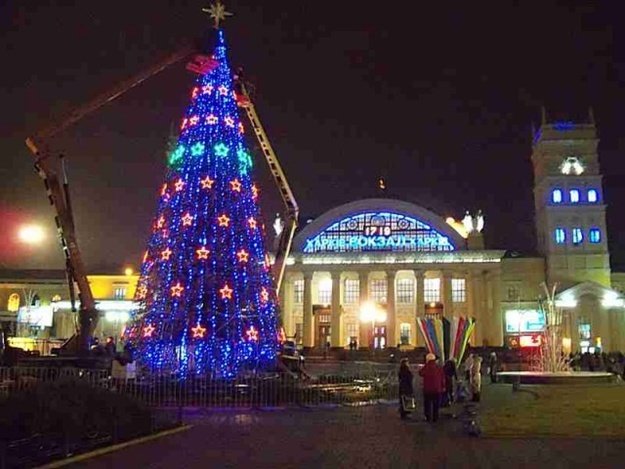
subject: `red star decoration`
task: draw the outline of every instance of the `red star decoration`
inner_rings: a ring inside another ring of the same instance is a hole
[[[137,297],[140,299],[144,299],[146,296],[147,292],[147,288],[145,285],[141,285],[137,290]]]
[[[261,291],[261,298],[263,302],[267,302],[269,299],[269,294],[266,288],[264,286]]]
[[[223,288],[219,290],[222,299],[232,299],[232,293],[233,291],[226,283]]]
[[[144,338],[148,338],[152,336],[152,334],[155,330],[155,327],[151,325],[149,325],[143,328],[143,336]]]
[[[248,219],[248,224],[251,229],[255,229],[257,228],[257,224],[256,220],[252,217],[251,217],[249,218]]]
[[[183,130],[185,129],[188,123],[188,119],[184,118],[181,124],[180,129]]]
[[[157,221],[157,225],[156,223],[157,228],[161,228],[163,227],[165,222],[165,219],[162,215]]]
[[[205,246],[201,246],[201,248],[196,250],[197,258],[201,260],[202,259],[208,259],[208,256],[210,252]]]
[[[220,94],[225,96],[226,95],[228,94],[228,88],[226,86],[222,85],[218,87],[218,90]]]
[[[271,260],[268,254],[265,254],[264,265],[266,270],[268,270],[271,265]]]
[[[148,259],[149,254],[147,250],[146,252],[145,250],[143,258],[143,263],[145,263]]]
[[[165,250],[161,251],[161,260],[165,261],[169,260],[170,257],[172,253],[171,249],[168,246]]]
[[[200,180],[200,183],[203,189],[211,189],[213,184],[216,181],[212,180],[209,176],[204,177],[206,178]]]
[[[160,196],[165,196],[167,192],[168,185],[166,184],[167,183],[163,184],[160,194],[162,195]]]
[[[236,192],[241,192],[241,183],[238,179],[234,179],[236,180],[230,181],[231,189]]]
[[[283,343],[285,342],[287,337],[285,332],[284,327],[281,327],[277,334],[278,342],[282,344]]]
[[[230,219],[226,214],[222,214],[222,215],[218,217],[219,226],[222,227],[228,227],[229,225]]]
[[[218,120],[218,119],[215,115],[211,114],[206,117],[206,122],[207,124],[212,125],[217,124]]]
[[[234,126],[234,121],[230,116],[226,116],[224,119],[226,126],[233,128]]]
[[[250,327],[246,332],[247,337],[249,341],[258,341],[258,331],[253,327],[255,326],[250,326]]]
[[[238,257],[238,261],[243,263],[247,263],[249,259],[249,253],[247,252],[243,249],[240,250],[240,251],[236,253],[237,257]]]
[[[187,212],[182,218],[182,222],[183,226],[189,226],[192,224],[194,217],[190,214]]]
[[[244,134],[244,127],[242,123],[240,121],[238,125],[238,130],[239,134]]]
[[[191,330],[193,334],[193,338],[203,338],[206,331],[206,328],[203,327],[198,323],[195,327],[191,328]]]
[[[211,93],[213,89],[213,85],[212,84],[208,84],[202,87],[202,93],[205,94],[209,94]]]
[[[175,183],[174,185],[177,192],[179,192],[183,190],[186,183],[181,179],[178,179]]]
[[[183,293],[184,287],[179,283],[181,282],[176,282],[178,283],[170,288],[172,297],[181,297],[182,291]]]
[[[197,116],[193,116],[189,119],[189,123],[192,127],[193,126],[197,125],[199,121],[199,117]]]
[[[259,194],[259,190],[255,184],[253,184],[251,189],[252,191],[252,197],[255,201],[257,199]]]

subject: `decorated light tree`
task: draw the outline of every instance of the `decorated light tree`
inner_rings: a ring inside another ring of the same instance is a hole
[[[557,372],[570,371],[570,361],[563,351],[563,337],[562,310],[556,306],[555,295],[557,284],[554,284],[550,291],[546,283],[541,283],[545,293],[545,298],[540,300],[539,304],[545,319],[545,331],[541,343],[540,349],[535,361],[535,370],[543,372]]]
[[[134,313],[126,333],[127,339],[135,346],[139,362],[153,372],[166,372],[206,374],[222,377],[232,377],[244,370],[264,368],[274,363],[278,344],[276,299],[263,240],[263,232],[258,203],[259,192],[252,175],[252,159],[244,141],[244,127],[240,120],[223,30],[219,29],[219,21],[227,14],[218,2],[208,10],[215,19],[216,46],[206,73],[200,73],[190,95],[190,103],[182,120],[177,143],[169,154],[167,175],[159,193],[160,200],[142,266],[136,296],[140,309]]]

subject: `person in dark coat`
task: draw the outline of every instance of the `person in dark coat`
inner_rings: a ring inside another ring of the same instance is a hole
[[[455,358],[452,358],[446,361],[443,367],[445,378],[445,391],[446,403],[450,405],[454,402],[454,383],[457,379],[457,370]]]
[[[405,411],[402,402],[402,396],[414,396],[413,383],[413,375],[409,367],[408,358],[403,358],[400,363],[398,375],[399,385],[399,393],[400,417],[403,419],[407,418],[408,412]]]
[[[489,372],[490,380],[491,384],[497,382],[498,360],[496,352],[492,351],[490,355],[489,360]]]
[[[429,353],[426,356],[426,363],[424,367],[419,370],[419,374],[423,379],[423,391],[424,411],[425,417],[428,422],[436,422],[438,418],[439,409],[441,397],[445,389],[445,376],[442,368],[436,362],[435,354]]]

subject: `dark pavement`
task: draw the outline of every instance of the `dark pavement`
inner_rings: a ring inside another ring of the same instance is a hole
[[[370,406],[360,408],[267,410],[251,411],[198,411],[188,414],[186,420],[194,426],[190,430],[135,446],[72,466],[94,468],[130,467],[143,468],[273,468],[277,467],[292,468],[394,468],[417,467],[503,468],[546,467],[550,469],[578,467],[603,468],[625,467],[625,442],[593,439],[503,439],[473,438],[463,435],[459,421],[448,417],[433,425],[418,421],[400,421],[395,406]]]

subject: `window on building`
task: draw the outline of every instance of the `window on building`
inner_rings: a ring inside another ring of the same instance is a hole
[[[402,278],[397,281],[397,302],[404,304],[412,304],[414,300],[414,280],[410,278]]]
[[[20,302],[20,295],[17,293],[13,293],[8,297],[7,311],[12,312],[16,312],[19,310]]]
[[[409,345],[411,342],[411,324],[407,323],[401,323],[400,326],[400,344],[403,345]]]
[[[597,190],[593,189],[589,189],[587,192],[587,201],[590,203],[596,203],[598,200],[598,194]]]
[[[357,279],[346,279],[344,286],[344,293],[343,291],[344,298],[343,300],[345,304],[354,304],[359,302],[359,293],[360,295],[359,280]]]
[[[452,302],[462,303],[466,301],[466,283],[465,279],[461,278],[451,278],[451,284]]]
[[[304,280],[302,279],[298,279],[293,281],[294,303],[297,304],[301,304],[303,303],[304,293]]]
[[[321,280],[318,284],[318,304],[330,304],[332,300],[332,282],[329,278],[324,280]]]
[[[587,319],[580,319],[578,326],[578,330],[579,336],[580,341],[589,341],[591,338],[591,325]]]
[[[578,189],[573,189],[569,190],[569,198],[571,203],[578,203],[580,199],[580,194]]]
[[[564,244],[566,240],[566,233],[564,229],[562,228],[556,228],[554,232],[554,236],[556,244]]]
[[[572,231],[572,243],[576,245],[582,243],[583,239],[583,233],[581,228],[573,228]]]
[[[601,241],[601,232],[599,228],[591,228],[589,231],[589,239],[590,243],[600,243]]]
[[[114,299],[118,300],[122,300],[123,299],[126,297],[127,288],[125,287],[115,287],[114,292]]]
[[[554,203],[561,203],[562,201],[562,190],[560,189],[553,189],[552,192],[551,196],[553,204]]]
[[[427,303],[436,302],[440,302],[440,278],[424,278],[424,301]]]
[[[507,288],[507,299],[510,301],[515,301],[519,299],[520,297],[520,289],[518,286],[514,285],[509,285]]]
[[[387,279],[372,279],[370,285],[370,297],[372,301],[380,303],[386,303],[387,299]]]
[[[359,332],[358,325],[357,323],[348,323],[347,326],[347,331],[348,341],[347,339],[348,345],[353,342],[357,343],[359,338],[358,336]]]

